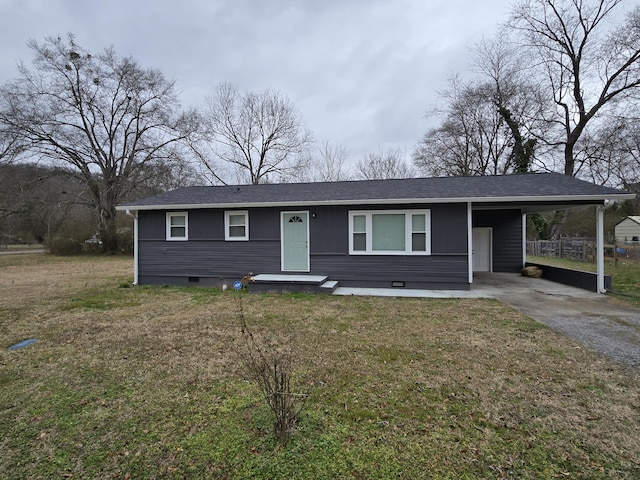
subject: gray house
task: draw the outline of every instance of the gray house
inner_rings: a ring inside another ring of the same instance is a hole
[[[470,289],[475,271],[519,272],[525,260],[526,214],[585,205],[597,205],[600,233],[602,229],[602,211],[609,202],[635,197],[625,191],[599,186],[564,175],[551,173],[474,177],[420,178],[393,180],[292,184],[272,184],[182,188],[117,207],[135,218],[134,283],[139,284],[158,284],[220,286],[241,278],[251,272],[264,278],[282,275],[312,277],[330,281],[329,286],[392,287],[435,289]]]

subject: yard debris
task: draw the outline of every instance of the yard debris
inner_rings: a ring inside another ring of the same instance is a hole
[[[8,350],[15,350],[23,348],[30,345],[34,343],[36,343],[36,339],[32,338],[31,339],[27,339],[19,342],[8,347]]]
[[[523,268],[522,268],[521,272],[523,276],[534,278],[541,278],[543,274],[543,270],[540,268],[536,266],[527,266]]]
[[[249,284],[254,282],[255,281],[254,274],[252,273],[248,273],[248,274],[244,276],[241,280],[242,288],[245,289],[247,288]]]

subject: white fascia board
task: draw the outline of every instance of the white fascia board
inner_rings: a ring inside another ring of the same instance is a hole
[[[303,200],[284,202],[260,202],[236,203],[179,204],[153,205],[120,205],[115,208],[120,211],[133,210],[145,211],[158,210],[214,209],[221,208],[233,209],[242,208],[275,207],[320,206],[343,205],[377,205],[410,204],[416,203],[425,204],[456,203],[499,203],[528,202],[551,202],[588,201],[601,202],[607,200],[620,200],[635,199],[635,194],[626,194],[603,195],[579,195],[569,196],[565,195],[547,196],[485,197],[426,198],[375,199],[328,200],[318,201],[307,201]]]

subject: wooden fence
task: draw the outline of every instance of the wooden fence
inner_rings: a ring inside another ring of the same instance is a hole
[[[586,262],[594,262],[596,258],[597,246],[596,240],[592,238],[566,237],[558,240],[543,240],[527,241],[527,255],[561,258]],[[628,258],[636,260],[640,260],[640,243],[636,242],[628,242],[630,243],[610,244],[605,244],[604,249],[605,257],[610,257],[615,259],[622,258]]]

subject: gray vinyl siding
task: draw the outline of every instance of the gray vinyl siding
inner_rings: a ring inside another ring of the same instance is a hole
[[[179,242],[149,241],[139,250],[139,284],[185,284],[190,277],[196,277],[199,284],[217,286],[237,280],[250,273],[280,272],[280,250],[279,243],[258,241],[252,242],[197,241]]]
[[[312,256],[312,263],[319,274],[323,272],[331,272],[330,279],[339,281],[341,286],[391,287],[393,282],[404,282],[405,288],[456,289],[468,289],[467,256],[389,256],[367,255],[359,256],[339,255],[321,256]]]
[[[522,212],[518,209],[512,209],[508,210],[497,210],[473,211],[473,227],[491,227],[493,232],[492,238],[493,248],[492,252],[494,272],[508,272],[515,273],[520,271],[523,266],[522,227]]]
[[[468,244],[467,235],[467,204],[454,204],[450,205],[439,205],[431,208],[432,236],[432,255],[443,254],[467,255]]]
[[[312,268],[314,268],[314,255],[336,255],[340,257],[348,254],[349,248],[349,239],[348,235],[349,225],[348,209],[344,207],[314,207],[310,209],[310,251],[312,258]]]
[[[142,242],[149,240],[164,240],[166,233],[166,211],[150,211],[148,212],[139,212],[138,223],[138,237],[142,248]]]
[[[394,205],[391,210],[430,209],[432,255],[349,255],[349,210],[385,210],[368,206],[322,206],[291,208],[249,208],[249,241],[224,241],[224,210],[210,209],[188,211],[189,241],[165,241],[166,211],[139,211],[139,243],[138,268],[140,284],[179,284],[220,285],[240,278],[248,273],[281,273],[280,216],[282,211],[309,211],[310,273],[328,276],[346,286],[391,286],[392,281],[405,282],[405,288],[447,288],[468,289],[466,205]]]
[[[193,241],[204,240],[224,241],[225,237],[224,226],[224,210],[193,210],[188,212],[189,220],[189,239]]]

